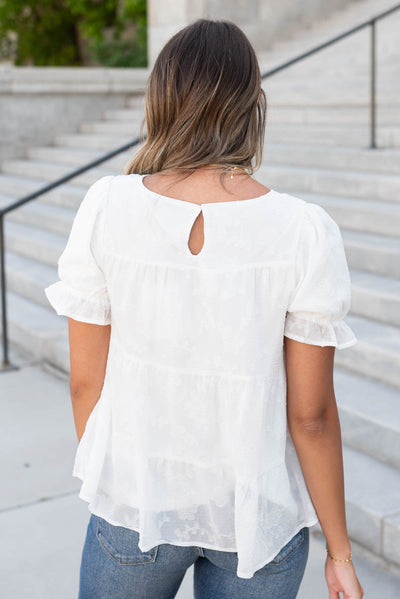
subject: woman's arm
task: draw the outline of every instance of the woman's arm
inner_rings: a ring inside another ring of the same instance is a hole
[[[285,337],[285,348],[287,383],[287,414],[289,430],[299,458],[305,480],[331,555],[337,559],[348,559],[351,550],[346,524],[341,432],[333,381],[334,356],[335,348],[331,346],[323,347],[298,342]],[[330,599],[339,598],[339,591],[348,592],[345,598],[358,599],[363,596],[363,592],[355,574],[352,562],[337,563],[328,558],[326,564],[326,574],[330,593]],[[346,589],[338,587],[347,585]]]
[[[74,418],[78,439],[80,441],[85,429],[87,421],[100,396],[104,381],[108,355],[111,325],[98,325],[85,323],[68,318],[70,357],[70,392]]]

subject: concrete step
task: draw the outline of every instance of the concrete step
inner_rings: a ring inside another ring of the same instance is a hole
[[[126,122],[121,120],[103,120],[99,121],[90,121],[81,123],[78,131],[85,134],[92,133],[105,134],[115,136],[124,136],[128,135],[131,137],[135,137],[138,133],[138,123],[133,123],[128,126]]]
[[[28,226],[51,231],[63,235],[68,235],[71,228],[75,211],[69,208],[45,203],[38,199],[27,203],[19,208],[12,211],[6,216],[7,220]],[[15,199],[10,196],[0,195],[0,207],[5,207],[12,203]]]
[[[388,324],[394,325],[400,327],[400,280],[392,278],[355,270],[350,271],[352,286],[351,313],[360,316]]]
[[[34,180],[36,178],[42,181],[53,181],[71,172],[71,166],[48,162],[44,162],[33,160],[8,160],[3,162],[3,173],[23,177],[27,176]],[[89,186],[102,177],[106,175],[114,175],[116,172],[101,166],[92,169],[78,176],[73,179],[73,184]]]
[[[327,104],[319,107],[306,105],[300,106],[289,106],[279,102],[277,97],[276,101],[268,105],[268,115],[267,126],[272,123],[323,125],[361,125],[370,126],[370,109],[369,102],[365,102],[358,106],[340,106]],[[385,125],[387,126],[400,125],[400,114],[399,107],[391,105],[387,106],[378,106],[376,116],[377,126]],[[114,118],[118,119],[118,112],[114,111],[117,113]],[[112,118],[113,112],[109,118]]]
[[[395,278],[400,278],[400,239],[392,236],[353,231],[342,229],[341,231],[349,267],[352,269],[359,270],[374,274]]]
[[[36,259],[6,250],[5,259],[7,274],[7,289],[27,300],[43,306],[49,310],[49,303],[43,289],[58,279],[58,273],[57,266],[52,266],[41,263]]]
[[[108,110],[104,112],[104,120],[116,121],[120,120],[124,122],[135,123],[139,129],[141,124],[144,119],[145,114],[143,109],[137,108],[124,108],[122,109],[118,109]]]
[[[264,181],[268,181],[268,185],[276,189],[280,187],[289,192],[308,192],[320,194],[328,193],[332,196],[338,196],[351,197],[355,199],[363,199],[382,200],[388,202],[400,202],[400,175],[380,174],[368,172],[346,170],[317,168],[270,164],[259,169],[259,175]]]
[[[142,95],[138,95],[128,96],[125,101],[125,106],[129,109],[133,109],[144,112],[145,110],[145,97],[143,93]]]
[[[65,373],[69,371],[68,321],[67,317],[57,315],[54,311],[25,298],[11,291],[7,291],[6,297],[8,313],[8,330],[10,340],[19,347],[28,349],[30,355],[39,360],[48,362]]]
[[[337,352],[335,359],[338,366],[372,379],[379,381],[396,388],[399,395],[400,383],[400,328],[395,326],[371,320],[363,317],[351,314],[346,317],[346,321],[354,332],[358,340],[357,344],[342,351]]]
[[[370,97],[370,73],[366,71],[365,75],[357,78],[357,73],[348,73],[345,80],[343,72],[347,65],[341,65],[336,62],[311,71],[306,65],[296,65],[298,73],[297,78],[283,71],[263,83],[263,88],[271,105],[276,104],[294,106],[309,103],[317,108],[321,106],[344,106],[342,105],[360,106],[364,113]],[[380,81],[379,86],[379,99],[386,105],[398,105],[400,84],[396,81],[396,71],[384,73],[381,67],[379,74]],[[349,53],[360,52],[359,48],[351,48]],[[388,125],[383,124],[379,121],[380,125],[385,129]],[[315,86],[315,80],[319,80],[319,85]],[[292,127],[300,127],[293,124]],[[355,125],[359,128],[363,126]]]
[[[89,149],[94,150],[100,154],[121,146],[138,137],[140,131],[136,131],[131,135],[111,135],[89,134],[84,134],[80,133],[59,135],[55,136],[53,141],[55,145],[63,148],[67,147],[77,149]]]
[[[26,258],[29,258],[46,265],[54,267],[57,265],[58,259],[65,247],[67,240],[65,236],[57,233],[7,220],[5,222],[5,246],[8,252],[14,253]]]
[[[16,200],[37,190],[49,182],[44,180],[3,174],[0,173],[0,194]],[[48,192],[33,202],[44,202],[69,207],[77,207],[83,198],[84,194],[87,190],[87,186],[76,185],[71,182],[60,186]],[[21,207],[16,210],[22,210],[26,208]]]
[[[263,166],[273,164],[311,168],[312,167],[326,169],[361,171],[399,175],[400,149],[370,149],[320,146],[313,144],[295,145],[280,143],[267,143],[264,152]]]
[[[335,367],[334,374],[335,393],[339,410],[343,442],[348,446],[400,470],[400,412],[399,408],[400,394],[398,390],[383,383],[371,380],[357,374]]]
[[[306,124],[288,125],[277,123],[269,123],[266,133],[267,143],[292,143],[296,144],[313,143],[330,146],[342,145],[365,148],[369,146],[369,131],[367,126],[313,125]],[[134,137],[137,133],[135,126],[128,127],[124,121],[116,120],[112,121],[96,121],[84,122],[80,125],[79,132],[86,134],[104,134],[116,137],[130,135]],[[390,126],[381,126],[377,132],[377,142],[378,146],[393,148],[400,146],[400,127]]]
[[[340,227],[350,230],[357,231],[381,234],[381,235],[400,236],[400,203],[379,201],[354,199],[350,197],[341,197],[322,194],[299,192],[297,195],[307,201],[319,204],[330,214]]]
[[[30,159],[43,162],[49,162],[71,166],[71,170],[75,167],[79,167],[88,163],[102,156],[107,151],[102,151],[78,148],[45,146],[29,148],[26,155]],[[124,152],[111,159],[104,162],[101,166],[118,172],[123,172],[126,165],[135,152],[135,148]],[[112,150],[114,148],[107,148]]]
[[[400,565],[400,553],[397,549],[400,545],[400,470],[390,465],[378,461],[351,448],[345,446],[343,450],[347,521],[350,538],[373,551],[377,555],[396,565]]]

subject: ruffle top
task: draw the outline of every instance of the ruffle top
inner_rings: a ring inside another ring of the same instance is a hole
[[[144,186],[142,174],[105,176],[91,186],[76,213],[65,249],[58,260],[59,280],[44,289],[48,299],[57,313],[86,323],[111,326],[110,344],[103,388],[78,445],[72,475],[82,480],[79,496],[88,503],[88,509],[111,523],[140,532],[139,548],[144,552],[161,543],[238,552],[237,577],[248,578],[273,558],[298,530],[318,522],[287,425],[284,336],[312,345],[346,348],[358,341],[344,319],[350,307],[351,285],[340,228],[321,206],[275,190],[253,199],[199,204],[157,194]],[[191,227],[201,210],[204,218],[204,246],[198,254],[191,254],[188,243]]]

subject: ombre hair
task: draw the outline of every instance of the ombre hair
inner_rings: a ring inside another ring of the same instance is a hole
[[[261,165],[265,130],[267,102],[261,83],[260,71],[255,51],[243,31],[232,22],[200,19],[187,26],[171,37],[159,54],[147,82],[145,98],[145,123],[147,131],[147,139],[141,131],[141,140],[143,144],[130,160],[124,174],[151,174],[162,171],[178,170],[189,174],[200,167],[209,166],[222,168],[224,174],[234,167],[239,167],[251,174]]]

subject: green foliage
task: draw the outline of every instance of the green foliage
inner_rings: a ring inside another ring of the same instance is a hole
[[[63,1],[47,0],[0,0],[0,50],[4,59],[15,54],[15,64],[19,65],[24,64],[48,65],[79,64],[79,54],[75,39],[75,22],[73,17],[63,5]],[[13,32],[17,36],[17,40],[13,40]]]
[[[0,0],[0,58],[13,59],[16,65],[31,64],[40,66],[47,65],[83,65],[87,59],[108,66],[147,66],[147,23],[146,0]]]
[[[63,0],[66,6],[79,23],[82,31],[85,37],[98,40],[102,39],[102,29],[113,26],[118,20],[117,10],[118,8],[118,0]]]
[[[147,55],[146,46],[135,41],[121,40],[102,40],[97,42],[93,42],[90,47],[91,52],[94,57],[100,64],[110,67],[147,67]]]
[[[146,0],[125,0],[115,22],[114,34],[111,39],[106,39],[99,34],[100,29],[97,31],[91,28],[91,36],[93,40],[90,45],[90,49],[93,56],[97,61],[106,66],[113,67],[147,67],[147,21]],[[136,35],[135,40],[120,39],[123,34],[125,25],[132,22],[136,24]],[[83,3],[89,3],[91,0],[77,0]]]

